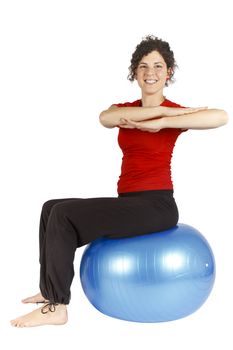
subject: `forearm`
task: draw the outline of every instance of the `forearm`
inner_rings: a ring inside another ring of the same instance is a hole
[[[122,118],[128,121],[128,120],[137,121],[142,121],[150,119],[154,119],[160,117],[162,113],[162,109],[158,106],[156,107],[120,107],[112,108],[102,112],[100,115],[100,120],[101,124],[105,126],[105,127],[112,128],[120,124],[120,121]]]
[[[216,128],[221,126],[227,123],[228,119],[227,113],[223,110],[215,109],[209,109],[197,112],[184,115],[168,117],[162,117],[162,128],[171,128],[192,129],[207,129]]]

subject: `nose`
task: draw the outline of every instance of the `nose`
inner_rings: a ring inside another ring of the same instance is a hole
[[[156,76],[156,71],[154,67],[147,67],[147,68],[145,72],[147,76]]]

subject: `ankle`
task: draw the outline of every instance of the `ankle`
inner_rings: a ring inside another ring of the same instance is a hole
[[[49,311],[52,312],[59,311],[63,312],[66,311],[66,306],[65,304],[61,304],[52,302],[46,302],[44,306],[41,309],[41,313],[45,314],[49,312]]]

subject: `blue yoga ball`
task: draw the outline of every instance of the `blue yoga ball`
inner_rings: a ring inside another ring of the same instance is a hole
[[[82,257],[80,267],[80,277],[83,290],[90,303],[103,314],[123,320],[138,322],[159,322],[175,320],[189,315],[201,307],[211,292],[215,278],[215,263],[213,253],[209,244],[202,234],[194,228],[185,224],[180,224],[168,230],[144,235],[117,239],[101,238],[94,241],[87,246]]]

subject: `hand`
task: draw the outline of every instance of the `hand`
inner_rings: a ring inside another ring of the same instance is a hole
[[[178,116],[192,113],[197,112],[199,111],[208,109],[208,107],[201,107],[191,108],[193,107],[188,108],[184,108],[168,107],[160,106],[161,114],[162,117],[167,117]]]
[[[117,125],[121,128],[133,129],[137,128],[133,125],[127,122],[128,121],[122,118],[119,120],[121,121],[120,124]]]
[[[128,120],[121,118],[121,123],[123,124],[119,124],[120,127],[127,128],[136,128],[142,131],[145,131],[155,133],[161,130],[162,126],[162,118],[153,119],[144,121],[137,122],[130,120]]]

